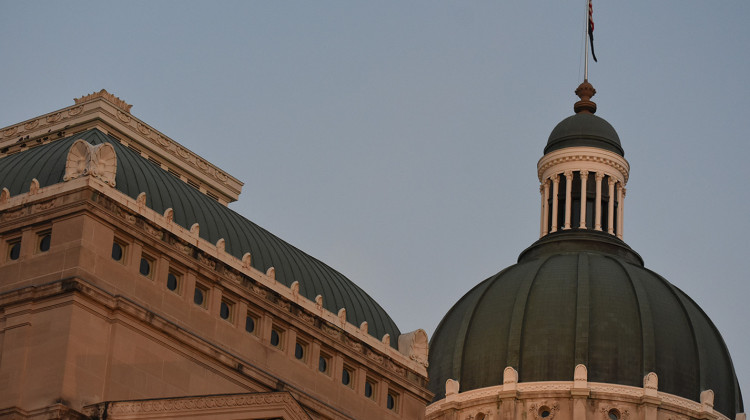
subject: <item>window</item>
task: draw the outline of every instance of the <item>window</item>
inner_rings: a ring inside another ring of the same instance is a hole
[[[233,318],[234,303],[226,299],[222,299],[220,306],[220,317],[225,320],[232,322]]]
[[[181,276],[176,272],[170,271],[167,277],[167,288],[172,291],[176,293],[180,293],[181,280]]]
[[[38,234],[38,244],[37,248],[40,253],[49,251],[51,244],[51,231],[46,231]]]
[[[386,400],[386,405],[387,409],[398,412],[399,395],[393,391],[389,390]]]
[[[246,316],[245,325],[245,330],[246,332],[255,334],[256,328],[256,326],[258,322],[258,317],[250,313],[249,312]]]
[[[550,416],[551,414],[551,410],[550,408],[546,406],[541,406],[538,411],[539,417],[544,418],[546,418]]]
[[[301,341],[297,341],[295,345],[295,351],[294,355],[295,359],[302,361],[308,360],[307,359],[307,350],[308,346],[305,342]]]
[[[7,259],[14,261],[20,259],[21,243],[21,238],[18,238],[7,241]]]
[[[282,340],[283,334],[283,330],[282,330],[276,326],[273,326],[271,332],[270,342],[272,346],[276,347],[280,349],[283,348],[283,344]]]
[[[203,308],[207,308],[208,296],[208,288],[200,284],[196,284],[194,292],[194,296],[193,300],[196,305]]]
[[[620,414],[618,410],[613,408],[614,409],[610,409],[608,413],[608,416],[610,420],[619,420],[620,418]]]
[[[140,260],[139,271],[140,274],[148,278],[152,278],[153,269],[154,261],[153,259],[147,256],[143,255]]]
[[[113,260],[119,262],[124,263],[125,257],[125,251],[126,247],[121,241],[115,240],[112,245],[111,256]]]
[[[376,382],[370,378],[366,378],[365,385],[364,394],[368,399],[375,400],[376,390]]]
[[[329,371],[331,357],[321,352],[319,359],[318,368],[319,372],[323,373],[327,375],[330,375],[330,369]]]
[[[343,385],[353,388],[353,382],[354,384],[353,377],[353,369],[347,366],[344,366],[342,373],[341,381]]]

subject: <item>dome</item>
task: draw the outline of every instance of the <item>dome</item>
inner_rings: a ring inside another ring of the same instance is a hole
[[[173,209],[175,223],[187,229],[197,222],[200,227],[199,236],[211,243],[215,243],[221,238],[225,239],[226,252],[241,260],[245,252],[252,255],[251,266],[265,273],[272,266],[275,271],[275,280],[289,287],[298,280],[300,294],[313,301],[319,295],[323,296],[323,307],[334,313],[346,307],[347,321],[358,326],[366,320],[368,324],[368,333],[379,340],[386,334],[390,334],[392,347],[396,348],[400,331],[394,322],[381,306],[351,280],[319,260],[305,253],[184,182],[98,129],[92,129],[41,145],[0,159],[0,178],[12,196],[28,192],[31,180],[37,179],[41,188],[63,182],[67,153],[75,140],[82,139],[92,144],[109,143],[115,148],[117,158],[116,189],[134,199],[142,192],[146,192],[146,205],[161,215],[168,207]]]
[[[519,382],[552,381],[571,381],[575,365],[583,364],[588,368],[589,381],[641,387],[646,373],[655,372],[659,379],[659,390],[697,401],[702,390],[711,389],[715,394],[715,409],[730,418],[743,411],[740,391],[729,354],[721,336],[706,314],[686,294],[657,274],[645,268],[640,257],[619,239],[602,232],[565,231],[547,235],[521,253],[517,263],[480,283],[460,299],[443,318],[430,341],[429,375],[431,391],[436,394],[435,401],[444,398],[444,385],[447,379],[458,380],[463,391],[503,384],[503,369],[509,365],[518,371]]]
[[[561,121],[552,131],[550,135],[546,146],[543,152],[546,154],[552,151],[570,147],[583,146],[600,148],[611,151],[624,157],[624,151],[621,145],[619,137],[612,125],[602,118],[592,114],[583,112],[579,112]]]

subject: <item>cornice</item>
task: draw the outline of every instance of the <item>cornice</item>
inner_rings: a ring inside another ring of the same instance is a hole
[[[557,166],[561,166],[555,173],[562,173],[567,170],[571,170],[571,164],[581,164],[576,170],[590,170],[595,171],[591,164],[598,164],[611,168],[627,183],[629,176],[629,164],[625,158],[613,152],[593,147],[571,147],[553,151],[543,156],[539,161],[537,165],[537,170],[539,181],[542,182],[545,177],[545,173]]]
[[[200,182],[205,188],[221,198],[224,203],[236,201],[242,189],[243,183],[182,145],[130,114],[130,105],[104,90],[76,99],[74,105],[0,129],[0,158],[24,150],[61,139],[73,134],[92,128],[97,128],[116,137],[126,146],[137,149],[144,157],[157,159],[174,171]]]
[[[206,416],[210,414],[219,415],[228,411],[242,411],[243,415],[252,416],[254,412],[259,411],[267,412],[272,411],[274,416],[283,415],[283,418],[288,418],[293,420],[310,419],[309,415],[304,411],[296,400],[287,392],[270,392],[268,393],[257,393],[226,395],[213,395],[196,397],[174,398],[168,398],[149,400],[120,401],[91,405],[84,407],[83,412],[92,417],[100,415],[106,412],[107,416],[112,416],[116,419],[138,414],[138,418],[163,417],[165,413],[177,417],[196,415]]]

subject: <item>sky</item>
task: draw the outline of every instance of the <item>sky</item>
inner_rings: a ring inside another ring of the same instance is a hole
[[[430,336],[447,310],[475,284],[516,262],[519,253],[539,237],[539,198],[536,165],[552,127],[573,112],[574,90],[583,78],[585,1],[286,1],[20,2],[0,0],[0,126],[5,126],[74,104],[72,99],[105,88],[134,106],[131,113],[246,183],[240,199],[229,207],[345,274],[383,306],[404,333],[422,327]],[[750,52],[750,3],[745,0],[631,2],[594,0],[596,63],[590,61],[589,80],[597,90],[598,115],[608,120],[618,132],[631,168],[625,203],[625,241],[643,257],[645,264],[691,296],[716,324],[731,352],[740,384],[750,396],[750,335],[748,329],[750,210],[750,136]]]

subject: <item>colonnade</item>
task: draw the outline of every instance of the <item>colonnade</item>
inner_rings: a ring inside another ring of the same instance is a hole
[[[553,175],[543,180],[540,186],[541,200],[541,218],[540,237],[559,230],[582,229],[593,229],[597,231],[605,231],[622,239],[623,235],[623,212],[626,189],[621,181],[612,176],[602,172],[590,172],[586,170],[574,171],[569,170]],[[594,216],[592,220],[587,214],[589,198],[587,190],[590,176],[594,178]],[[573,202],[575,198],[580,202],[579,221],[573,221]],[[606,209],[603,209],[603,202],[605,178],[606,178]],[[574,187],[574,181],[577,177],[580,181],[580,189]],[[560,212],[564,212],[564,216],[560,224]],[[559,208],[561,200],[565,208]],[[564,177],[564,184],[561,188],[561,182]],[[606,210],[606,219],[603,213]],[[577,222],[577,227],[572,225]]]

